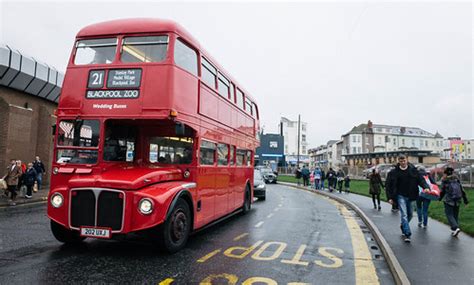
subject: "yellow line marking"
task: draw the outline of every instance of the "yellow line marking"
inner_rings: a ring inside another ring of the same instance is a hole
[[[202,263],[208,260],[221,251],[221,249],[216,249],[218,250],[215,250],[204,256],[197,260],[197,262]]]
[[[222,273],[220,274],[212,274],[208,276],[203,280],[200,283],[200,285],[212,285],[213,283],[212,281],[220,279],[227,279],[227,284],[232,285],[233,285],[237,284],[238,278],[237,276],[233,274]]]
[[[263,225],[264,222],[262,221],[258,223],[254,226],[257,228]]]
[[[168,278],[164,280],[157,284],[160,285],[168,285],[173,283],[174,279],[172,278]]]
[[[271,218],[274,214],[272,213],[268,215],[267,214],[267,218]]]
[[[248,235],[250,234],[248,233],[244,233],[238,236],[233,239],[235,241],[237,241],[243,238]]]
[[[264,283],[268,285],[277,285],[278,283],[274,280],[269,278],[263,277],[252,277],[250,278],[249,278],[242,283],[242,285],[252,285],[256,283]]]
[[[355,284],[380,284],[373,261],[373,259],[368,247],[367,243],[361,229],[359,225],[352,215],[344,205],[338,202],[333,200],[328,200],[336,206],[343,216],[346,222],[346,225],[349,231],[351,238],[354,255],[355,278],[356,280]]]

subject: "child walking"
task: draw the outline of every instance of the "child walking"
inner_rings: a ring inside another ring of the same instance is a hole
[[[467,197],[458,177],[454,173],[454,169],[448,166],[444,172],[442,182],[440,198],[440,202],[444,198],[445,213],[451,228],[453,237],[457,237],[460,231],[458,218],[459,214],[459,209],[462,199],[465,205],[469,204],[468,203]]]

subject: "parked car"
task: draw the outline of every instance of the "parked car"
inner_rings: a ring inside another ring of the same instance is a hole
[[[263,168],[259,170],[262,176],[265,183],[276,183],[277,181],[277,176],[273,171],[271,168]]]
[[[266,186],[262,176],[259,170],[254,170],[254,188],[253,186],[254,192],[254,197],[258,198],[260,200],[265,200],[266,198]]]

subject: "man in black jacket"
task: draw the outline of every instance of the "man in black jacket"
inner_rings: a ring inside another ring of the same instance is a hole
[[[413,216],[413,203],[418,197],[419,192],[418,187],[419,186],[428,191],[429,187],[425,181],[421,176],[415,166],[409,163],[404,155],[400,155],[398,158],[398,163],[392,174],[391,180],[393,184],[391,187],[393,192],[389,198],[389,202],[392,203],[396,198],[400,210],[401,224],[401,229],[404,236],[404,242],[410,242],[411,232],[409,224],[410,221]]]

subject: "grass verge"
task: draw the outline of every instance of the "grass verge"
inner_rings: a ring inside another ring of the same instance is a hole
[[[462,231],[474,237],[474,206],[470,204],[474,203],[474,189],[470,188],[466,188],[466,192],[468,199],[470,203],[468,206],[462,205],[460,208],[459,218],[460,222],[460,227]],[[442,222],[448,224],[444,211],[444,202],[432,201],[429,208],[429,216],[432,218]],[[362,180],[352,180],[351,183],[350,192],[369,197],[371,197],[369,193],[369,186],[368,181]],[[295,183],[297,182],[296,178],[292,176],[288,176],[280,175],[277,180],[283,182]],[[382,200],[387,201],[387,199],[384,191],[382,191],[381,198]],[[415,217],[416,220],[416,214]]]

